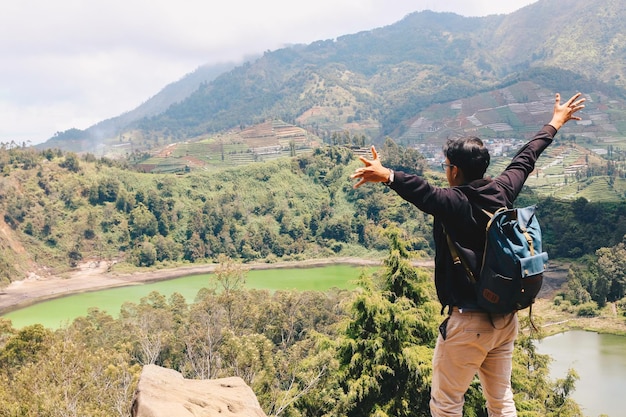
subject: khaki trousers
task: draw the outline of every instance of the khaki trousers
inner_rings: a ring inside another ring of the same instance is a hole
[[[439,334],[433,358],[433,376],[430,405],[431,415],[435,417],[461,417],[464,401],[464,395],[476,374],[478,374],[486,401],[489,417],[512,417],[517,416],[511,386],[512,358],[515,340],[518,330],[517,313],[502,315],[492,315],[493,325],[488,314],[480,312],[470,312],[454,308],[446,326],[446,339]]]

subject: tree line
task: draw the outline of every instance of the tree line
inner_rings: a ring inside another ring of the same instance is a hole
[[[138,267],[214,262],[220,254],[243,262],[303,259],[347,254],[364,255],[385,251],[387,244],[380,234],[387,225],[400,220],[416,233],[423,256],[430,256],[428,239],[429,221],[420,214],[393,198],[385,187],[363,191],[352,190],[349,174],[357,162],[352,149],[344,146],[330,146],[317,149],[311,154],[221,171],[217,173],[191,172],[185,175],[147,174],[132,171],[122,162],[48,150],[41,152],[29,149],[0,150],[0,207],[3,221],[11,229],[14,240],[20,242],[25,250],[17,252],[12,244],[0,246],[6,263],[0,262],[0,274],[5,284],[25,272],[16,267],[34,260],[60,273],[87,259],[118,260]],[[421,162],[419,155],[389,145],[389,159],[415,165]],[[389,207],[395,219],[389,218],[382,207]]]

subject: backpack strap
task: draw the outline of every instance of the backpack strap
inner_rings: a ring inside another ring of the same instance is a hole
[[[482,212],[486,215],[487,215],[491,220],[495,214],[488,211],[483,208],[481,208]],[[504,207],[497,210],[499,211],[504,209]]]
[[[467,276],[472,284],[475,284],[477,281],[472,271],[462,259],[455,247],[454,243],[450,237],[444,229],[444,234],[445,232],[447,242],[453,261],[455,265],[461,264],[466,272]]]
[[[529,307],[529,313],[528,318],[529,316],[529,321],[533,331],[538,332],[538,329],[535,324],[532,317],[532,307],[533,303],[531,303]]]

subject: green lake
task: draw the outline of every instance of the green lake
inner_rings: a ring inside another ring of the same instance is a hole
[[[579,330],[575,330],[545,338],[537,345],[538,353],[551,355],[553,361],[550,365],[550,374],[552,378],[565,378],[568,369],[574,369],[580,378],[575,384],[575,390],[572,394],[572,398],[580,405],[585,416],[596,417],[600,415],[606,415],[610,417],[620,417],[626,415],[623,396],[626,391],[626,337]]]
[[[202,274],[117,288],[81,293],[46,301],[4,314],[3,317],[11,320],[14,328],[20,328],[33,324],[40,323],[49,328],[58,328],[70,323],[74,318],[86,315],[89,309],[95,307],[117,317],[123,302],[139,303],[140,299],[155,290],[168,297],[176,292],[185,297],[188,302],[192,302],[200,289],[210,287],[212,274]],[[355,281],[362,272],[371,273],[375,269],[346,265],[333,265],[324,267],[256,270],[248,271],[246,279],[246,289],[263,289],[271,291],[282,290],[309,290],[324,291],[332,288],[347,289],[355,288]]]

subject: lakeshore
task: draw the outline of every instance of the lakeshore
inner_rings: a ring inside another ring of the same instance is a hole
[[[190,275],[205,274],[214,272],[218,264],[205,264],[127,273],[115,272],[110,262],[98,261],[82,263],[66,277],[56,276],[41,277],[34,274],[23,280],[15,281],[0,291],[0,315],[39,302],[82,292],[93,291],[171,279]],[[382,261],[376,260],[342,257],[337,258],[314,259],[302,261],[290,261],[271,263],[260,263],[242,264],[243,267],[251,270],[287,268],[304,268],[324,266],[332,264],[344,264],[356,266],[382,266]],[[414,261],[413,265],[421,267],[433,268],[433,260],[424,261]]]

